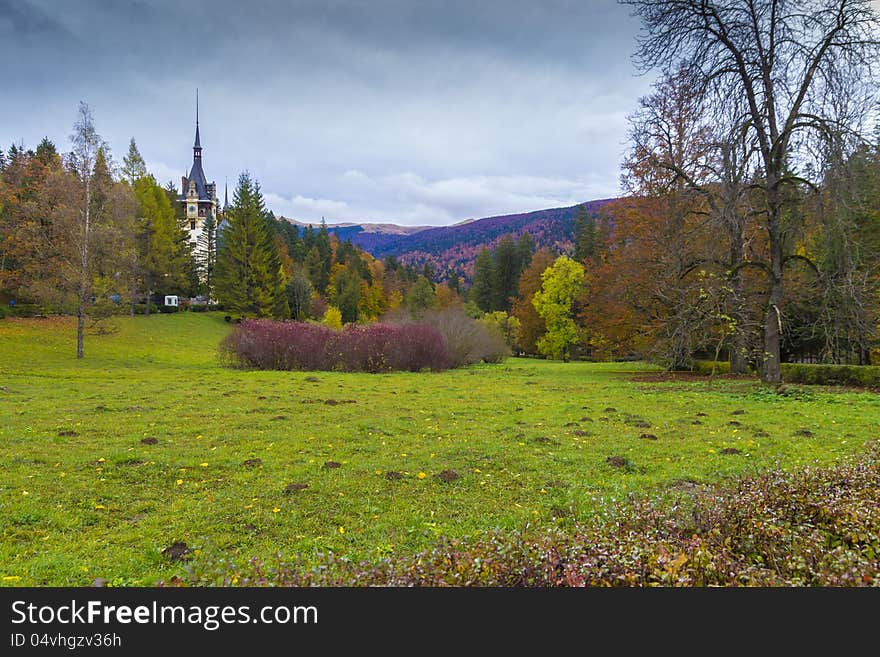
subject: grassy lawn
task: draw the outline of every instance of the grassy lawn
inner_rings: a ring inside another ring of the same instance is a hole
[[[673,488],[682,481],[713,481],[777,465],[787,468],[815,462],[826,463],[858,451],[880,432],[880,396],[869,393],[799,388],[782,397],[746,380],[650,382],[633,380],[639,365],[546,362],[521,359],[443,373],[377,375],[233,371],[217,363],[217,344],[229,328],[218,315],[186,314],[117,319],[112,333],[87,336],[85,361],[75,361],[73,323],[70,319],[2,320],[0,326],[0,572],[5,585],[84,585],[99,577],[118,584],[147,585],[181,572],[185,565],[167,560],[160,551],[178,540],[200,550],[200,556],[222,554],[235,559],[332,552],[360,559],[427,548],[441,536],[465,536],[496,527],[518,529],[530,524],[569,524],[599,510],[599,502],[632,492]]]

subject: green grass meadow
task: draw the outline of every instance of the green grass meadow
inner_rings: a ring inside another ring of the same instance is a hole
[[[542,525],[567,526],[601,511],[603,502],[635,492],[676,491],[684,481],[712,482],[777,466],[788,468],[832,461],[857,452],[880,432],[880,394],[850,390],[797,387],[781,396],[753,381],[735,379],[652,381],[647,365],[549,362],[524,358],[441,373],[364,374],[239,371],[221,366],[216,349],[229,327],[218,314],[183,314],[113,319],[109,333],[86,335],[86,360],[76,361],[72,318],[1,320],[0,327],[0,574],[4,585],[85,585],[100,577],[119,585],[149,585],[183,572],[186,563],[169,561],[160,551],[178,540],[197,550],[193,559],[312,556],[329,551],[355,559],[369,559],[427,548],[442,536],[461,537],[490,530]]]

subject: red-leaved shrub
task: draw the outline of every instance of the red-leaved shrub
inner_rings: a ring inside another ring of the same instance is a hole
[[[318,324],[260,319],[242,321],[221,344],[221,356],[229,366],[270,370],[311,370],[360,372],[419,371],[423,369],[441,370],[450,368],[451,362],[444,338],[436,329],[424,324],[390,325],[386,324],[350,325],[338,332],[326,326]]]
[[[426,367],[435,370],[447,369],[454,366],[443,336],[438,330],[426,324],[403,324],[401,325],[384,325],[392,329],[393,336],[388,345],[387,358],[391,370],[418,371]]]

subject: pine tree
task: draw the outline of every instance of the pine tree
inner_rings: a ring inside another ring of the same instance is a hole
[[[484,248],[478,255],[475,264],[475,270],[471,292],[471,300],[476,303],[479,308],[485,312],[492,311],[496,297],[494,283],[495,279],[494,266],[494,261],[491,254],[487,248]]]
[[[57,163],[59,155],[55,146],[47,137],[44,137],[39,144],[35,152],[35,159],[39,161],[44,167],[50,167]],[[2,158],[2,152],[0,152],[0,158]]]
[[[141,178],[147,175],[147,171],[145,162],[138,149],[134,138],[132,137],[130,141],[128,153],[123,159],[122,178],[132,186]]]
[[[595,216],[588,213],[585,206],[581,205],[578,210],[575,220],[575,244],[574,259],[580,262],[593,258],[597,255],[599,244],[597,225]]]
[[[326,260],[322,257],[321,252],[317,245],[313,245],[307,253],[304,262],[305,267],[313,287],[321,294],[325,293],[329,280],[329,273],[325,266]]]
[[[217,257],[215,284],[218,298],[231,312],[244,316],[266,317],[270,316],[289,317],[289,311],[274,234],[269,230],[264,213],[264,205],[259,186],[246,171],[240,175],[232,206],[229,212],[228,225],[224,230],[222,244]]]
[[[200,256],[198,260],[199,276],[205,289],[205,295],[210,303],[214,294],[214,284],[217,255],[217,225],[212,213],[208,213],[205,219],[202,231],[197,244],[197,249]]]
[[[518,281],[522,271],[521,263],[522,257],[513,241],[512,236],[506,235],[499,242],[492,255],[494,263],[492,282],[492,305],[486,311],[493,311],[498,310],[509,311],[512,298],[516,296]]]

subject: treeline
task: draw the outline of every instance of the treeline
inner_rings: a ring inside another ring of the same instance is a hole
[[[419,269],[400,263],[392,256],[379,260],[347,241],[340,242],[323,221],[319,227],[308,226],[301,230],[286,220],[278,219],[265,206],[259,184],[246,171],[239,178],[231,206],[218,233],[216,271],[211,292],[227,312],[240,317],[288,319],[321,321],[337,329],[346,324],[372,322],[390,313],[405,312],[415,317],[430,309],[464,305],[457,281],[436,284],[434,273],[428,265]]]
[[[32,151],[14,145],[0,155],[0,299],[5,309],[24,314],[33,311],[73,313],[77,316],[77,356],[82,357],[86,319],[97,319],[126,308],[134,314],[137,304],[146,300],[151,290],[159,289],[168,294],[189,294],[198,291],[198,267],[187,245],[182,215],[177,208],[177,194],[171,185],[162,189],[149,174],[133,140],[121,167],[115,165],[108,146],[96,131],[89,106],[81,103],[71,138],[72,150],[64,155],[46,138]]]
[[[344,324],[370,322],[396,313],[416,317],[432,309],[465,308],[460,279],[454,274],[439,284],[431,267],[414,268],[389,257],[379,261],[349,242],[341,242],[323,225],[302,229],[276,217],[265,206],[259,183],[246,172],[239,177],[231,206],[215,220],[208,217],[200,244],[191,246],[179,193],[171,182],[163,187],[150,175],[133,139],[121,163],[114,161],[108,144],[98,135],[89,106],[81,104],[71,140],[72,150],[63,154],[48,138],[31,150],[17,144],[0,153],[0,314],[75,314],[78,319],[78,355],[82,355],[86,325],[116,313],[148,313],[160,308],[164,295],[177,295],[197,309],[221,308],[233,316],[321,321],[338,329]]]
[[[624,183],[630,198],[615,209],[616,229],[605,259],[588,276],[592,294],[583,319],[608,346],[651,353],[674,366],[685,366],[698,353],[729,353],[734,372],[756,366],[765,382],[780,382],[782,360],[795,358],[867,363],[878,331],[878,149],[865,130],[877,107],[878,13],[869,0],[817,0],[789,5],[772,0],[709,2],[701,0],[627,0],[642,25],[634,60],[642,71],[661,71],[661,78],[631,120],[631,148],[624,164]]]

